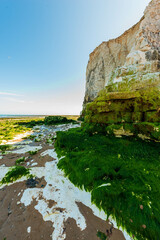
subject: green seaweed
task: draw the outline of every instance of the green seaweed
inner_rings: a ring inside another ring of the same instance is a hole
[[[40,142],[42,140],[39,138],[35,138],[35,142]]]
[[[34,135],[30,135],[28,138],[31,140],[32,140],[37,136]]]
[[[99,231],[97,233],[97,237],[102,240],[107,240],[107,238],[106,234],[103,233]]]
[[[45,125],[54,125],[61,124],[72,123],[76,123],[76,121],[72,119],[67,119],[66,117],[60,116],[47,116],[49,117],[45,117],[44,122]]]
[[[15,181],[23,176],[31,176],[30,174],[30,170],[25,168],[26,167],[21,166],[17,165],[19,166],[15,166],[11,168],[10,169],[3,178],[0,183],[1,184],[9,184],[7,183],[13,182]]]
[[[15,135],[23,133],[25,133],[25,132],[30,130],[30,128],[28,128],[25,126],[21,126],[19,123],[19,121],[13,120],[9,119],[11,120],[0,120],[0,143],[4,140],[8,141],[9,140],[13,139]]]
[[[15,165],[19,165],[25,162],[25,157],[20,157],[22,158],[17,159],[15,163]]]
[[[28,152],[30,155],[34,155],[38,153],[38,150],[34,150],[36,151],[28,151]]]
[[[129,125],[132,133],[138,135],[139,133],[146,135],[152,139],[160,140],[160,133],[159,129],[160,123],[160,92],[157,88],[153,87],[148,90],[143,89],[143,90],[116,92],[109,92],[105,89],[102,90],[94,101],[86,105],[85,112],[84,122],[83,126],[90,124],[99,124],[106,125],[106,129],[107,133],[114,134],[114,128],[117,129],[122,126],[125,131]],[[157,126],[151,126],[151,124]]]
[[[28,128],[32,128],[38,125],[40,125],[44,124],[44,120],[34,119],[36,120],[29,119],[31,120],[29,120],[18,122],[19,125],[22,126],[20,125],[27,127]]]
[[[10,145],[0,145],[0,151],[3,153],[7,152],[6,151],[11,149],[13,147]]]
[[[160,143],[149,141],[143,141],[140,139],[132,137],[127,137],[117,138],[111,135],[105,136],[103,132],[99,133],[93,131],[96,129],[94,125],[92,131],[82,128],[72,129],[66,132],[57,132],[56,151],[59,157],[64,156],[58,163],[58,167],[64,171],[66,176],[78,187],[91,192],[92,201],[99,209],[103,209],[108,217],[111,216],[117,221],[118,226],[122,226],[129,234],[134,235],[137,239],[146,240],[158,240],[157,236],[160,236],[160,217],[159,213],[160,209],[160,202],[157,200],[160,199]]]
[[[46,143],[48,144],[52,144],[53,142],[53,140],[49,138],[50,139],[46,139]]]

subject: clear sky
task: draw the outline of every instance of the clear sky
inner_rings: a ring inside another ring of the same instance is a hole
[[[0,114],[79,114],[82,108],[85,86],[85,76],[86,68],[90,53],[103,41],[118,37],[126,30],[139,21],[143,14],[145,8],[148,4],[150,0],[0,0]]]

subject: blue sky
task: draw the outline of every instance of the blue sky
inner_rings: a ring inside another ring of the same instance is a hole
[[[143,14],[145,8],[148,4],[150,0],[0,0],[0,114],[79,114],[82,108],[85,86],[85,76],[86,68],[90,53],[103,41],[118,37],[126,30],[139,21]]]

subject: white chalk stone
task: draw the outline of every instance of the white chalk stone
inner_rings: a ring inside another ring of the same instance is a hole
[[[31,228],[30,225],[27,229],[27,232],[30,233],[31,232]]]

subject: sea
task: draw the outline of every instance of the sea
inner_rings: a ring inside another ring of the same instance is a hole
[[[44,117],[47,115],[14,115],[0,114],[0,118],[2,119],[3,118],[27,118],[25,117],[29,118],[27,117],[32,118],[33,116],[33,118],[37,117],[35,118]]]

